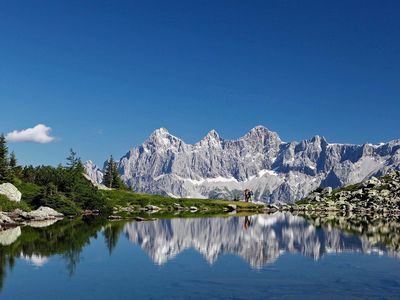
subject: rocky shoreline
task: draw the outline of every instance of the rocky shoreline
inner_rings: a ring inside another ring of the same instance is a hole
[[[377,214],[400,215],[400,171],[394,170],[381,177],[373,177],[360,183],[336,189],[328,187],[323,189],[318,189],[311,193],[304,199],[295,203],[289,209],[295,211],[342,211],[363,214]]]
[[[26,212],[20,209],[16,209],[10,212],[0,212],[0,229],[5,228],[17,226],[30,224],[37,225],[37,227],[41,227],[42,224],[47,224],[52,221],[60,220],[64,218],[64,215],[58,212],[51,208],[42,206],[37,209],[29,212]]]

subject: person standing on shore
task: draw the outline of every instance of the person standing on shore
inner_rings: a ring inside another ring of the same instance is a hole
[[[251,190],[247,189],[245,189],[244,192],[244,198],[245,202],[250,202],[251,200],[251,196],[252,198],[253,192]]]

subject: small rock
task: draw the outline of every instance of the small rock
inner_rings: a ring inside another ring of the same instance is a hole
[[[185,208],[178,203],[173,203],[173,206],[175,210],[184,210]]]
[[[363,193],[363,191],[364,190],[361,189],[357,190],[353,192],[352,191],[352,196],[355,197],[362,197]]]
[[[381,184],[381,182],[375,177],[371,177],[370,179],[366,181],[367,187],[371,187],[380,186]]]
[[[275,204],[270,204],[269,206],[274,209],[279,210],[279,206],[278,206]]]
[[[10,217],[0,212],[0,224],[13,224],[14,222]]]
[[[339,198],[341,197],[345,199],[346,199],[351,196],[351,193],[348,191],[342,191],[336,194]]]
[[[333,189],[331,188],[333,187],[327,187],[322,190],[322,194],[327,195],[331,195]]]
[[[152,205],[147,205],[145,208],[146,211],[159,211],[160,209],[159,207]]]
[[[237,205],[232,204],[228,204],[230,205],[227,205],[227,210],[228,212],[232,212],[237,210]]]
[[[27,217],[28,212],[27,214],[27,212],[23,211],[20,209],[15,209],[15,210],[9,213],[6,214],[12,219],[26,219]]]

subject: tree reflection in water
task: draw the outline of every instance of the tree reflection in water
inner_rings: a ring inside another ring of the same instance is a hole
[[[99,218],[92,218],[60,221],[48,227],[36,228],[28,226],[9,229],[0,233],[0,287],[2,287],[7,271],[12,271],[17,258],[28,259],[37,266],[43,266],[51,255],[60,255],[64,259],[68,274],[72,277],[80,261],[80,254],[85,247],[90,245],[90,238],[97,238],[99,233],[103,235],[110,257],[117,246],[121,233],[133,243],[139,246],[150,256],[154,263],[160,265],[165,263],[186,249],[192,248],[202,254],[209,263],[214,263],[221,254],[230,253],[243,257],[254,268],[260,268],[277,260],[282,253],[299,253],[317,260],[327,253],[354,252],[387,254],[398,258],[400,250],[400,216],[367,216],[330,214],[324,215],[293,215],[289,213],[277,213],[268,215],[256,215],[249,217],[205,218],[186,219],[182,218],[142,222],[112,222]]]
[[[98,232],[108,221],[100,218],[90,218],[86,219],[64,220],[58,222],[48,227],[37,228],[28,226],[23,227],[20,233],[10,245],[0,244],[0,288],[2,287],[7,270],[12,270],[15,264],[15,259],[21,257],[26,259],[39,258],[46,258],[55,255],[60,255],[65,259],[67,272],[72,276],[79,261],[81,251],[90,244],[90,238],[97,237]],[[8,231],[16,230],[14,228],[1,232],[7,235]]]

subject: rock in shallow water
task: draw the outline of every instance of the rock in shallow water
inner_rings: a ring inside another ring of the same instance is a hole
[[[37,221],[50,220],[62,218],[64,217],[64,215],[49,207],[46,207],[42,206],[37,209],[30,212],[26,212],[21,210],[22,209],[16,209],[13,211],[7,214],[11,219],[22,220],[32,220]]]
[[[0,225],[3,224],[13,224],[14,222],[10,217],[0,212]]]
[[[37,209],[28,213],[26,215],[28,219],[43,220],[58,218],[62,218],[64,215],[49,207],[42,206]]]
[[[237,205],[231,204],[230,203],[227,207],[227,209],[229,212],[236,211],[237,207]]]

